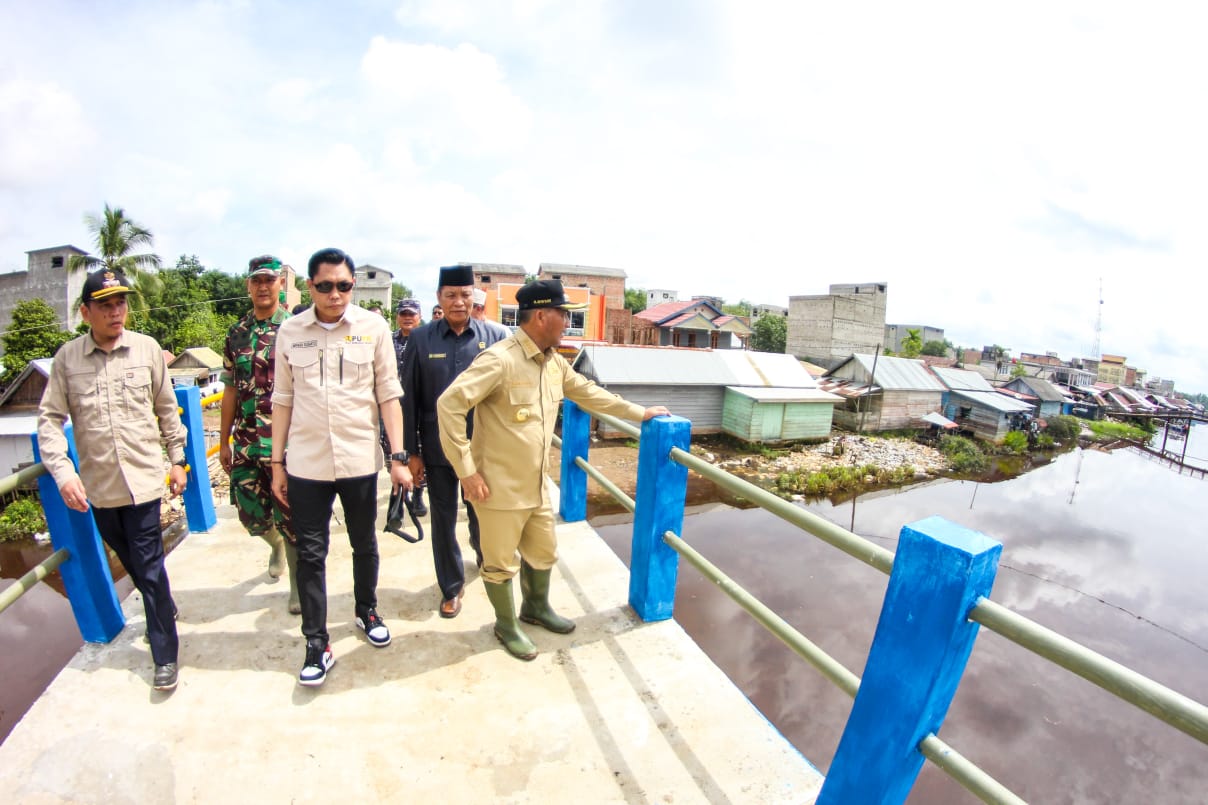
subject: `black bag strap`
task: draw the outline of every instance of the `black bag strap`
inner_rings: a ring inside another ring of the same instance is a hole
[[[401,488],[396,492],[391,493],[387,514],[386,531],[399,537],[410,543],[418,543],[424,539],[424,530],[414,511],[413,502],[410,495]],[[404,510],[417,531],[417,536],[413,537],[404,529]]]

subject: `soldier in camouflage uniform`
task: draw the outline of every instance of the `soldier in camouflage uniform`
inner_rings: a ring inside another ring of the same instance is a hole
[[[241,522],[251,535],[263,538],[272,547],[267,571],[271,579],[279,579],[288,563],[290,587],[289,611],[297,615],[301,612],[296,583],[296,542],[287,511],[282,508],[271,492],[271,422],[275,343],[279,326],[290,315],[279,302],[282,288],[281,262],[270,254],[250,260],[247,287],[254,309],[229,330],[223,352],[224,367],[221,377],[225,390],[222,403],[220,431],[220,462],[230,476],[231,503],[236,507]],[[234,448],[228,443],[228,435],[233,442]]]

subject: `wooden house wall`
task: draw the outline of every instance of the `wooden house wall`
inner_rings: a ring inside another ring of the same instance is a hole
[[[725,386],[670,386],[643,384],[608,384],[607,389],[642,407],[665,405],[676,415],[691,420],[693,434],[719,433],[722,429],[723,406]],[[625,435],[600,422],[598,433],[603,438],[619,438]]]
[[[754,442],[759,438],[756,434],[762,433],[762,414],[757,426],[755,419],[756,401],[744,395],[726,391],[724,396],[722,429],[725,432],[747,441]]]
[[[34,410],[38,408],[47,384],[47,378],[34,369],[25,379],[19,388],[15,389],[13,393],[5,403],[5,408],[9,410]]]
[[[893,430],[918,428],[920,418],[939,409],[941,393],[937,391],[907,390],[896,391],[888,390],[882,393],[883,399],[877,430]]]
[[[1061,414],[1063,409],[1063,403],[1060,401],[1038,401],[1039,409],[1038,417],[1045,418],[1054,417]]]
[[[722,428],[724,432],[753,443],[826,438],[830,434],[834,404],[828,401],[806,402],[759,402],[745,395],[729,392],[725,394]]]
[[[785,403],[782,430],[782,438],[790,440],[827,438],[830,433],[833,419],[834,403],[826,401]]]
[[[865,431],[874,432],[880,429],[879,424],[882,406],[882,394],[875,394],[863,398],[846,400],[843,404],[835,406],[833,412],[833,423],[845,429],[858,432],[862,422]]]
[[[1000,442],[1010,430],[1005,413],[979,405],[968,399],[953,394],[945,411],[945,416],[957,423],[961,429],[972,432],[974,436],[989,441]],[[968,407],[969,413],[962,417],[961,410]]]

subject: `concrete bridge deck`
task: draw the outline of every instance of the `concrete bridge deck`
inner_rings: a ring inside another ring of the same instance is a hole
[[[328,566],[329,624],[337,663],[320,689],[295,684],[304,651],[297,618],[286,613],[287,582],[269,583],[265,568],[268,548],[243,532],[229,507],[220,507],[217,529],[188,537],[167,559],[180,616],[182,670],[178,690],[164,695],[149,688],[151,666],[138,593],[124,601],[128,625],[111,644],[83,647],[0,747],[0,786],[6,801],[22,803],[347,802],[810,803],[815,799],[822,777],[759,713],[674,621],[643,624],[626,604],[627,570],[585,523],[559,524],[560,559],[551,597],[562,613],[578,620],[577,631],[564,637],[528,626],[541,655],[529,664],[510,658],[491,634],[493,615],[472,564],[462,613],[457,619],[441,620],[428,540],[415,546],[383,533],[379,610],[392,630],[392,645],[374,649],[354,625],[350,552],[343,530],[335,526]]]

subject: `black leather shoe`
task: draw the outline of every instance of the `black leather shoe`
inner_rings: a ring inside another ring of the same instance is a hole
[[[178,678],[178,667],[176,663],[168,663],[155,666],[153,686],[155,690],[164,691],[171,691],[177,686]]]

